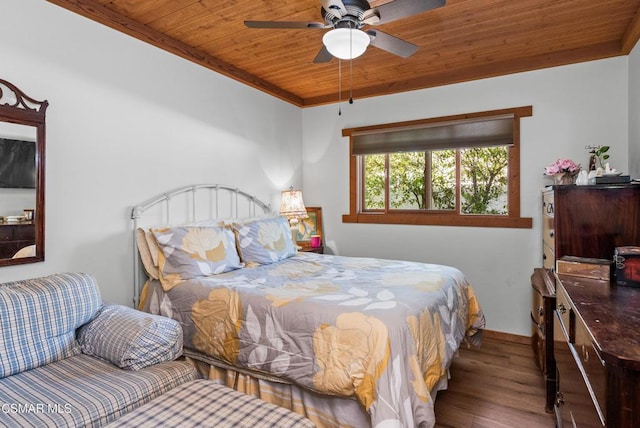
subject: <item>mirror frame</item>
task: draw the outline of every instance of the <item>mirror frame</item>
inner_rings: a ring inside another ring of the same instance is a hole
[[[0,121],[5,122],[36,127],[36,202],[34,219],[35,225],[35,237],[36,253],[34,257],[28,257],[13,259],[0,259],[0,266],[16,265],[45,261],[45,156],[45,120],[48,101],[38,101],[28,96],[13,84],[0,78]]]

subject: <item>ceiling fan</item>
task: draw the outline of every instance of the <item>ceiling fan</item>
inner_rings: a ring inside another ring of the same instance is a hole
[[[417,50],[417,46],[394,36],[375,29],[362,30],[363,27],[384,24],[443,6],[447,0],[397,0],[389,2],[375,8],[371,8],[367,0],[321,0],[321,14],[324,22],[270,21],[243,21],[248,28],[279,29],[332,29],[323,35],[323,46],[314,59],[314,63],[322,63],[330,61],[334,56],[343,59],[352,59],[364,53],[369,44],[386,51],[404,58],[411,56]]]

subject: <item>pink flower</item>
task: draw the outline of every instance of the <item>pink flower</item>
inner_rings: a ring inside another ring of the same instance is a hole
[[[580,170],[580,165],[569,159],[558,159],[550,165],[545,168],[545,175],[555,175],[563,173],[567,173],[573,175],[577,174]]]

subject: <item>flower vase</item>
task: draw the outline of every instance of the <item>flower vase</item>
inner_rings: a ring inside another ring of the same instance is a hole
[[[575,176],[569,174],[563,173],[559,173],[561,174],[556,174],[553,176],[555,185],[570,185],[574,184],[575,180]]]

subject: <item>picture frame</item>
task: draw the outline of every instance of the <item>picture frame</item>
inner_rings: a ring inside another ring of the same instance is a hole
[[[296,234],[296,240],[298,245],[304,248],[311,248],[311,235],[320,235],[320,244],[322,247],[324,240],[322,225],[322,211],[321,207],[305,207],[309,218],[299,219],[298,228]]]

